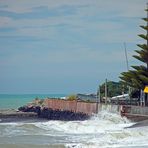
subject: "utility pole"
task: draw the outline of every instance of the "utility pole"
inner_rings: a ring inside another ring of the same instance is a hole
[[[125,53],[126,63],[127,71],[129,71],[128,56],[127,55],[126,43],[124,41],[124,45]],[[130,98],[131,89],[129,85],[128,87],[128,91],[129,97]],[[130,105],[131,103],[131,98],[130,100]]]
[[[100,97],[100,84],[99,87],[97,91],[96,100],[96,113],[98,113],[98,106],[100,103],[101,102]]]
[[[107,104],[107,78],[105,81],[105,104]]]
[[[98,89],[99,93],[98,99],[100,100],[98,100],[100,104],[101,102],[101,96],[100,85],[99,86],[99,91]]]
[[[127,54],[126,43],[124,41],[124,45],[125,53],[126,60],[127,72],[129,69],[129,67]]]

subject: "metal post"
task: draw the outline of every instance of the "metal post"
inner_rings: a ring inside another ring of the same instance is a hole
[[[144,95],[142,89],[141,91],[141,106],[143,106],[144,102],[143,97],[144,99]]]
[[[143,105],[145,108],[146,99],[146,95],[143,91],[143,104],[145,105]]]
[[[148,103],[148,92],[146,95],[147,97],[147,98],[146,102],[147,100],[146,105],[147,107]]]

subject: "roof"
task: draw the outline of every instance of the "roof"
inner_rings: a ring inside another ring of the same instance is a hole
[[[95,100],[95,103],[97,98],[96,94],[77,94],[77,98],[84,101],[93,101],[94,102]]]
[[[125,100],[129,98],[129,94],[122,94],[124,95],[120,95],[112,97],[111,99],[124,99]]]

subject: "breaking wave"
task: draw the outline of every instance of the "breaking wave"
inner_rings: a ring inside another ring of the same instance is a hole
[[[28,141],[23,139],[30,137],[29,138],[31,144],[42,143],[43,140],[45,144],[54,144],[65,145],[66,148],[84,148],[111,147],[126,147],[139,146],[148,147],[148,129],[145,127],[141,127],[128,129],[126,128],[134,124],[125,118],[123,118],[117,113],[111,113],[107,111],[101,111],[100,113],[91,117],[91,119],[84,121],[50,121],[25,123],[21,122],[9,123],[0,123],[0,144],[4,144],[4,140],[2,141],[1,139],[6,139],[7,142],[10,137],[17,143],[19,138],[19,142],[23,144],[28,144]],[[38,136],[38,142],[37,139]]]

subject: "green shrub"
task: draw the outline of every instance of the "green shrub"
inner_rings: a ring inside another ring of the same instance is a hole
[[[76,95],[71,95],[67,97],[67,100],[74,101],[72,100],[77,100],[77,99]]]

